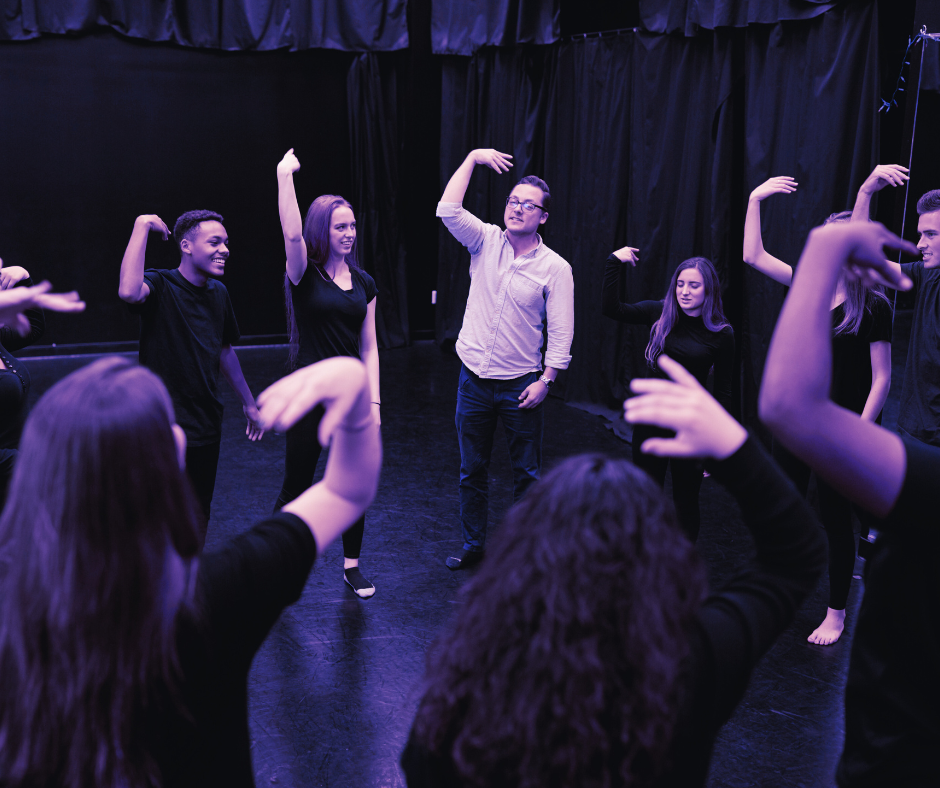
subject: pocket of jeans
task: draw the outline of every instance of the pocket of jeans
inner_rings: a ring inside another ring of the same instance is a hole
[[[539,305],[544,301],[543,292],[544,285],[517,272],[512,277],[509,290],[512,297],[518,304],[527,307],[535,307]]]

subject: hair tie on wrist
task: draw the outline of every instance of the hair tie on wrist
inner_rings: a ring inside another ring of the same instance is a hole
[[[381,405],[381,402],[377,402],[373,401],[372,404]]]

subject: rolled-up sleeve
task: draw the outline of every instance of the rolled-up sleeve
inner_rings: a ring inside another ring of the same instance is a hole
[[[468,211],[464,209],[460,203],[439,202],[436,213],[453,236],[474,255],[478,254],[481,250],[485,239],[485,223]]]
[[[572,271],[570,265],[565,264],[551,282],[546,299],[547,341],[545,359],[545,366],[557,369],[567,369],[572,357],[570,353],[574,330],[574,288]]]

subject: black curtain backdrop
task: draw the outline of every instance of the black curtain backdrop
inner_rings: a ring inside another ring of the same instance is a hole
[[[48,279],[60,290],[78,289],[89,305],[79,317],[50,314],[43,345],[137,340],[139,322],[116,296],[121,259],[136,215],[155,212],[171,225],[186,209],[207,208],[222,213],[231,241],[231,258],[223,280],[230,292],[242,335],[285,334],[282,288],[284,253],[277,212],[276,165],[287,149],[294,147],[303,167],[295,178],[302,211],[322,192],[352,195],[346,80],[354,55],[333,51],[226,53],[150,44],[102,30],[79,37],[45,37],[28,42],[0,44],[0,151],[0,253],[6,265],[23,265],[38,279]],[[152,267],[177,267],[180,256],[172,244],[151,235],[147,263]]]
[[[357,243],[361,264],[375,278],[379,292],[376,310],[376,326],[380,347],[402,347],[409,341],[408,296],[403,235],[406,213],[400,209],[401,190],[400,163],[405,160],[402,153],[403,135],[399,119],[399,85],[407,62],[396,55],[381,58],[372,52],[356,56],[349,71],[347,82],[353,185],[351,201],[355,210],[359,230]]]
[[[189,3],[165,0],[20,0],[15,11],[7,10],[0,15],[0,40],[26,40],[43,35],[87,32],[105,26],[130,37],[195,47],[229,50],[254,50],[327,48],[348,51],[387,51],[408,47],[406,0],[193,0]]]
[[[745,62],[746,102],[746,188],[748,192],[769,177],[786,174],[795,178],[800,188],[794,195],[775,195],[762,205],[765,249],[795,266],[809,230],[833,212],[852,209],[858,188],[875,165],[878,153],[876,110],[880,105],[877,60],[877,7],[845,4],[808,23],[748,28]],[[756,419],[755,404],[769,341],[787,289],[749,268],[744,273],[743,319],[736,329],[742,347],[745,418],[752,424]]]
[[[560,39],[560,0],[431,0],[432,8],[431,28],[433,53],[443,55],[471,55],[482,46],[503,46],[519,44],[549,44]]]
[[[700,29],[713,30],[722,27],[742,27],[752,24],[773,24],[780,21],[808,19],[820,15],[839,3],[826,0],[639,0],[641,23],[647,31],[662,33],[682,33],[688,36],[695,36]]]
[[[649,331],[615,324],[600,315],[601,272],[607,253],[628,243],[641,249],[641,263],[625,280],[629,299],[661,298],[676,263],[697,254],[715,261],[725,287],[726,310],[734,321],[745,374],[743,415],[753,424],[757,383],[784,290],[742,268],[741,235],[747,192],[770,175],[791,174],[802,184],[799,193],[765,208],[765,243],[776,255],[795,262],[808,230],[832,211],[850,207],[855,192],[876,161],[877,22],[874,4],[845,4],[811,20],[704,32],[693,38],[630,32],[614,37],[582,39],[546,47],[486,48],[470,59],[450,58],[444,63],[441,159],[442,186],[472,147],[493,147],[514,154],[515,167],[509,174],[475,173],[464,205],[485,220],[501,224],[504,198],[515,182],[525,174],[541,174],[552,188],[554,204],[543,238],[574,266],[576,323],[572,365],[560,387],[567,401],[587,401],[616,407],[632,377],[646,374],[642,355]],[[467,252],[440,228],[437,338],[444,345],[453,344],[460,327],[469,286]]]

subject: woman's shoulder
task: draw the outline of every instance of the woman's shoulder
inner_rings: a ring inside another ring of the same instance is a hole
[[[349,266],[351,275],[354,279],[358,279],[361,285],[369,297],[368,301],[377,294],[377,287],[375,281],[371,275],[361,268]]]

